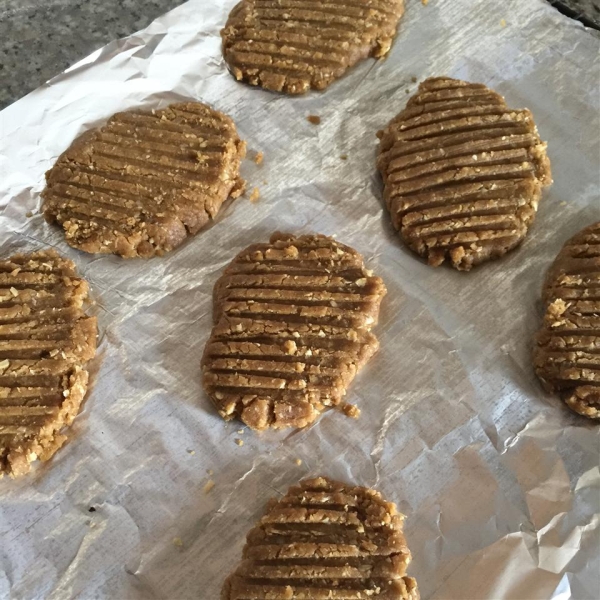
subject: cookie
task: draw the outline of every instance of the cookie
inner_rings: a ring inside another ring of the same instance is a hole
[[[380,303],[386,291],[383,281],[365,269],[362,257],[354,250],[323,235],[294,235],[275,233],[268,244],[255,244],[244,250],[232,261],[216,284],[214,292],[214,327],[202,360],[204,388],[225,420],[239,418],[253,429],[302,427],[312,423],[326,407],[338,405],[356,374],[378,348],[377,338],[369,331],[377,323]]]
[[[50,250],[24,255],[16,255],[6,260],[0,260],[0,477],[4,472],[14,477],[28,473],[31,462],[37,459],[47,460],[66,442],[66,437],[61,431],[64,426],[70,425],[78,412],[87,388],[88,374],[83,365],[95,355],[97,330],[96,317],[86,317],[82,309],[88,294],[88,283],[76,275],[74,264]]]
[[[333,0],[325,2],[318,0],[242,0],[230,13],[226,26],[221,32],[224,58],[235,78],[266,89],[291,94],[302,94],[313,88],[321,91],[360,60],[370,56],[380,58],[388,53],[404,10],[404,0]]]
[[[150,257],[168,252],[183,242],[188,235],[195,234],[215,216],[226,198],[240,196],[245,184],[239,176],[239,165],[245,153],[245,143],[239,139],[234,123],[229,117],[203,104],[189,102],[170,105],[165,109],[146,112],[135,110],[114,114],[104,127],[85,133],[63,154],[46,174],[47,185],[42,194],[44,216],[49,223],[58,223],[64,230],[67,242],[73,247],[92,253],[112,253],[127,257]]]
[[[404,575],[411,558],[402,530],[404,516],[398,513],[394,504],[385,501],[377,491],[362,487],[354,487],[320,477],[301,482],[299,486],[291,487],[283,498],[271,501],[259,524],[249,532],[244,550],[242,563],[226,581],[222,589],[221,600],[264,600],[269,599],[330,600],[419,600],[416,580]]]
[[[529,109],[515,110],[508,107],[503,97],[483,85],[440,77],[425,80],[403,111],[379,134],[380,140],[378,166],[384,182],[384,197],[394,225],[409,248],[428,260],[430,265],[438,266],[448,259],[457,270],[467,270],[487,260],[498,258],[518,245],[524,238],[534,219],[543,188],[551,183],[550,163],[546,153],[546,144],[541,141]]]
[[[544,288],[544,297],[546,309],[543,326],[537,336],[534,352],[535,371],[547,390],[559,394],[573,411],[593,419],[600,419],[600,221],[581,231],[567,242],[558,255],[549,271]]]

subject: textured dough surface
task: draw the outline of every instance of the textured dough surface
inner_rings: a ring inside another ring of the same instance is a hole
[[[67,440],[61,430],[65,425],[70,425],[77,414],[87,388],[88,374],[83,365],[95,355],[97,328],[95,317],[87,317],[81,310],[88,294],[88,283],[77,276],[72,261],[61,258],[55,251],[43,251],[25,255],[21,254],[0,261],[0,476],[5,472],[16,478],[30,471],[30,463],[38,458],[48,460]]]
[[[245,143],[239,139],[234,123],[230,118],[204,104],[188,102],[171,105],[164,109],[147,112],[134,110],[115,114],[103,127],[85,133],[63,154],[46,174],[47,185],[42,194],[44,216],[49,223],[58,223],[64,230],[67,242],[73,247],[92,253],[112,253],[126,257],[150,257],[168,252],[183,242],[188,235],[195,234],[215,216],[226,198],[240,196],[245,184],[239,176],[239,165],[245,154]]]
[[[394,225],[409,248],[428,260],[430,265],[438,266],[448,259],[457,270],[468,270],[484,261],[501,257],[523,240],[534,219],[543,188],[551,183],[550,164],[546,154],[546,145],[540,139],[530,111],[509,109],[503,97],[481,84],[465,82],[444,77],[425,80],[401,113],[378,135],[381,141],[378,164],[384,183],[384,197]]]
[[[544,289],[544,297],[546,308],[543,326],[537,336],[534,354],[535,371],[548,390],[558,393],[572,410],[584,416],[595,419],[600,419],[600,221],[581,231],[568,241],[558,255],[548,273]]]
[[[241,564],[226,581],[222,589],[221,600],[371,600],[419,600],[416,580],[405,575],[411,556],[402,531],[404,516],[398,513],[394,504],[385,501],[379,492],[366,488],[347,485],[320,477],[301,482],[299,486],[291,487],[283,498],[271,501],[264,516],[248,534]]]
[[[224,58],[236,79],[274,91],[296,94],[304,93],[312,88],[322,90],[360,60],[370,56],[380,58],[388,53],[404,10],[404,0],[242,0],[230,13],[226,26],[221,32]]]
[[[378,348],[377,338],[369,331],[377,322],[380,303],[386,291],[382,280],[365,269],[362,255],[329,237],[318,235],[296,236],[276,233],[267,244],[255,244],[240,253],[227,268],[214,287],[214,327],[202,360],[204,387],[224,419],[239,418],[253,429],[303,427],[313,422],[325,407],[338,405],[355,375]]]

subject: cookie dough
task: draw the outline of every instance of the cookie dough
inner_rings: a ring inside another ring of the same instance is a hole
[[[311,424],[326,407],[339,405],[356,373],[378,349],[378,342],[370,330],[377,323],[380,303],[386,291],[381,279],[367,271],[360,253],[330,238],[320,235],[296,236],[276,233],[267,244],[255,244],[240,253],[227,268],[216,284],[214,294],[214,327],[202,360],[204,387],[223,419],[239,418],[253,429],[301,427]]]
[[[245,143],[239,139],[235,126],[230,118],[204,104],[189,102],[170,105],[164,109],[147,112],[135,110],[115,114],[104,127],[85,133],[63,154],[46,174],[47,185],[42,194],[44,215],[47,221],[62,226],[69,245],[91,253],[112,253],[125,257],[150,257],[168,252],[183,242],[188,235],[195,234],[215,216],[226,198],[240,196],[245,185],[239,174],[240,163],[245,154]]]
[[[84,364],[95,355],[97,330],[96,317],[86,317],[82,309],[88,294],[88,283],[76,275],[74,264],[52,251],[42,251],[29,254],[20,254],[0,261],[0,477],[4,472],[16,478],[30,471],[30,463],[37,459],[48,460],[63,444],[67,439],[62,431],[65,426],[70,425],[77,414],[87,389],[88,375]]]
[[[534,219],[543,188],[551,183],[550,163],[546,153],[546,145],[540,139],[530,111],[509,109],[503,97],[483,85],[437,76],[423,82],[404,110],[379,134],[380,140],[378,166],[384,182],[384,197],[394,225],[409,248],[427,259],[430,265],[437,266],[448,260],[456,269],[465,271],[485,261],[503,256],[522,241]]]
[[[243,0],[231,11],[226,25],[221,32],[224,57],[235,79],[270,90],[292,94],[302,94],[311,89],[323,90],[360,60],[370,56],[380,58],[388,53],[404,10],[404,0],[336,0],[325,2],[318,0]]]
[[[534,363],[536,372],[546,389],[559,394],[573,411],[593,419],[600,419],[600,221],[581,231],[567,242],[550,268],[544,287],[544,297],[546,308],[543,326],[537,336],[534,354]]]
[[[222,589],[221,600],[263,600],[267,598],[309,600],[337,599],[342,600],[419,600],[416,580],[405,575],[411,556],[402,531],[404,515],[397,513],[395,504],[385,501],[379,492],[368,488],[351,486],[320,477],[301,482],[299,486],[292,487],[282,499],[271,501],[259,524],[249,532],[243,554],[243,561],[237,569],[226,581]]]

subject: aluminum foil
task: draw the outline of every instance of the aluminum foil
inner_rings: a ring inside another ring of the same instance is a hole
[[[364,61],[326,91],[292,99],[236,83],[221,59],[219,32],[235,0],[194,0],[161,17],[143,31],[106,46],[0,113],[0,254],[53,246],[73,259],[91,284],[101,331],[98,356],[91,365],[93,384],[67,444],[50,463],[39,465],[26,479],[0,481],[0,598],[218,599],[222,581],[239,559],[245,536],[268,501],[304,476],[321,474],[378,488],[407,515],[406,532],[414,557],[409,573],[417,577],[424,600],[596,598],[599,585],[599,430],[543,391],[531,368],[531,340],[541,320],[540,289],[544,272],[566,239],[599,217],[599,36],[538,0],[410,1],[388,59]],[[199,361],[211,327],[212,287],[224,267],[239,250],[277,230],[332,234],[364,253],[368,267],[384,278],[389,290],[376,331],[382,348],[353,383],[346,399],[363,409],[357,422],[332,410],[306,430],[258,435],[219,419],[201,387]],[[504,94],[512,107],[530,107],[551,155],[555,183],[542,200],[536,223],[522,246],[501,260],[466,273],[428,267],[403,247],[382,206],[382,185],[375,168],[376,132],[403,108],[418,79],[442,74],[485,83]],[[167,256],[147,261],[88,255],[68,248],[60,231],[45,224],[39,210],[45,172],[76,136],[120,110],[138,106],[157,108],[182,99],[200,99],[231,115],[252,150],[265,152],[264,164],[245,163],[244,176],[262,195],[256,204],[240,198],[222,211],[216,223]],[[306,121],[307,114],[321,116],[319,127]]]

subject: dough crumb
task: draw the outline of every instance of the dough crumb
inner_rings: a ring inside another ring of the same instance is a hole
[[[208,469],[210,470],[207,470],[207,474],[210,476],[211,476],[215,473],[214,472],[212,469]]]
[[[416,76],[412,76],[411,78],[411,82],[414,83],[416,83],[418,80]]]
[[[254,159],[255,164],[259,165],[263,162],[264,156],[263,152],[259,151],[255,154],[253,161]]]
[[[244,441],[241,439],[237,438],[236,437],[235,442],[238,446],[242,446],[244,445]]]
[[[343,413],[347,416],[354,419],[358,419],[361,413],[360,409],[356,406],[348,403],[344,403],[341,408]]]
[[[501,19],[500,24],[502,28],[506,27],[507,23],[505,19]]]
[[[296,460],[295,458],[295,463],[297,466],[301,466],[302,464],[302,460],[298,458]]]
[[[560,206],[566,206],[567,204],[567,202],[566,201],[562,201],[561,203],[560,201]]]
[[[211,479],[209,479],[203,488],[204,493],[207,494],[215,487],[215,482]]]
[[[31,218],[33,216],[33,212],[31,211],[27,211],[25,215],[27,218]]]
[[[421,0],[421,1],[423,5],[423,6],[427,6],[429,1],[430,0]]]
[[[321,123],[321,119],[319,116],[313,115],[309,115],[307,118],[308,122],[309,122],[314,125],[318,125]]]
[[[195,455],[195,451],[190,449],[186,451],[189,453],[187,454],[193,455],[191,456]]]
[[[342,154],[340,157],[340,159],[345,161],[346,160],[348,159],[348,155],[346,154]]]
[[[183,542],[180,537],[177,537],[173,538],[172,542],[174,546],[181,547],[183,546]]]
[[[249,198],[250,202],[257,202],[260,197],[260,193],[259,189],[255,187],[256,188],[253,188],[252,192]]]

